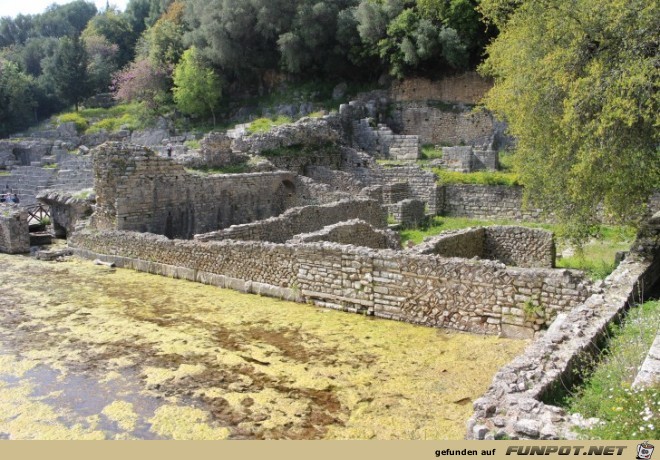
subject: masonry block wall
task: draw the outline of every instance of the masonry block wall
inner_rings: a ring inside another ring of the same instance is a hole
[[[474,112],[467,109],[449,108],[440,103],[438,106],[432,106],[433,102],[426,101],[418,102],[401,102],[396,104],[393,113],[393,127],[398,130],[401,134],[410,135],[414,134],[418,136],[421,144],[467,145],[484,146],[493,142],[495,134],[495,122],[492,115],[486,111]]]
[[[415,228],[424,222],[426,218],[425,213],[425,204],[423,201],[416,199],[407,199],[388,206],[389,212],[393,217],[395,222],[407,228]]]
[[[482,219],[540,220],[541,211],[537,209],[523,210],[522,187],[478,185],[444,185],[443,202],[439,214],[455,217],[466,217]]]
[[[15,254],[26,253],[30,252],[30,246],[28,222],[28,216],[26,212],[17,207],[10,205],[0,204],[0,252]]]
[[[447,77],[440,80],[434,81],[421,78],[409,78],[396,83],[392,86],[391,93],[391,98],[397,101],[440,100],[457,103],[474,104],[478,103],[483,97],[487,91],[491,89],[493,84],[491,80],[483,78],[476,72],[467,72],[453,76]]]
[[[506,264],[521,267],[540,267],[555,268],[556,248],[553,233],[546,230],[512,226],[490,226],[485,228],[485,237],[484,258],[498,260]]]
[[[414,166],[394,166],[396,167],[380,168],[373,171],[369,185],[381,185],[401,183],[407,183],[410,191],[410,196],[406,197],[418,199],[426,203],[428,208],[427,212],[432,215],[437,214],[440,205],[437,202],[437,194],[436,175],[431,172],[425,171],[418,167]]]
[[[289,244],[284,245],[262,242],[231,241],[209,242],[170,240],[158,235],[112,231],[108,232],[77,232],[69,242],[80,255],[95,258],[100,257],[126,267],[215,284],[241,290],[313,302],[322,306],[367,313],[382,317],[437,327],[449,327],[465,331],[495,333],[527,337],[551,322],[558,312],[566,311],[584,300],[590,293],[591,286],[581,273],[568,270],[535,269],[508,267],[497,262],[448,258],[432,255],[411,255],[395,251],[344,246],[333,243]],[[532,312],[527,305],[535,305]]]
[[[94,218],[94,225],[100,229],[114,229],[156,233],[169,237],[190,238],[195,234],[207,232],[230,226],[267,218],[281,213],[296,204],[295,174],[285,172],[276,172],[230,175],[200,176],[187,173],[182,166],[174,163],[169,158],[160,158],[147,148],[115,143],[106,143],[94,150],[94,167],[97,208]]]
[[[243,240],[268,241],[278,243],[283,243],[292,238],[297,234],[315,232],[326,226],[340,222],[359,218],[377,228],[387,227],[387,214],[378,202],[367,198],[358,198],[317,206],[310,206],[291,208],[279,216],[247,224],[235,225],[219,231],[195,235],[195,239],[201,241],[216,241],[228,239]]]

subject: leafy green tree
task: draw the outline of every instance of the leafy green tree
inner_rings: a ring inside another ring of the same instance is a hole
[[[204,65],[196,48],[192,47],[184,52],[179,64],[175,68],[173,76],[174,86],[173,90],[175,103],[182,112],[192,115],[205,116],[212,114],[214,126],[216,121],[215,112],[219,105],[222,88],[220,78],[214,73],[212,69]]]
[[[34,120],[33,110],[35,106],[35,101],[33,95],[33,82],[30,77],[21,72],[16,64],[8,61],[0,61],[0,136],[5,136],[28,126],[30,122]]]
[[[115,44],[111,44],[106,38],[100,35],[88,34],[83,39],[85,50],[88,56],[88,66],[87,70],[89,78],[90,88],[92,92],[108,92],[111,82],[112,74],[118,70],[118,64],[117,59],[119,51],[119,47]]]
[[[95,16],[90,20],[82,34],[83,38],[94,35],[104,37],[110,44],[114,44],[118,46],[117,63],[120,68],[127,63],[133,58],[137,36],[133,33],[130,22],[126,16],[111,8]]]
[[[67,36],[71,37],[79,35],[85,28],[87,24],[97,13],[97,9],[93,3],[82,0],[78,0],[63,5],[51,4],[44,13],[35,16],[34,21],[34,32],[40,36],[57,38]]]
[[[49,64],[48,74],[53,83],[53,86],[59,98],[75,106],[77,112],[79,104],[83,99],[89,96],[90,92],[88,69],[88,56],[81,40],[76,37],[73,38],[65,37],[60,39],[58,47],[56,52]]]
[[[508,122],[510,131],[517,139],[517,165],[528,199],[560,218],[576,238],[584,238],[595,221],[602,205],[606,214],[622,222],[635,222],[653,189],[660,187],[660,67],[658,63],[658,31],[660,27],[660,3],[641,0],[547,0],[531,2],[494,0],[482,0],[482,11],[490,15],[500,29],[500,35],[488,48],[488,58],[481,68],[482,72],[495,78],[495,86],[486,96],[485,105]]]

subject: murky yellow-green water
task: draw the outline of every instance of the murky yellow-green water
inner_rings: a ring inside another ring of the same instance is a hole
[[[497,369],[522,351],[526,342],[448,332],[233,292],[199,284],[124,270],[106,268],[75,259],[57,263],[0,254],[0,438],[21,439],[277,439],[461,439],[474,400],[485,390]]]

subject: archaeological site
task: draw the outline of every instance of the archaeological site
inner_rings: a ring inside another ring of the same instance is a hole
[[[0,192],[17,196],[17,203],[0,203],[0,253],[12,254],[2,262],[26,264],[23,253],[37,258],[49,272],[84,258],[97,263],[99,284],[125,269],[127,290],[142,272],[162,277],[213,286],[220,300],[225,289],[252,295],[254,304],[280,299],[297,303],[309,313],[334,311],[384,324],[393,338],[398,327],[420,326],[421,330],[524,344],[482,378],[480,394],[455,400],[468,405],[454,437],[470,439],[574,439],[588,421],[556,404],[562,391],[578,383],[575,370],[598,357],[612,325],[620,323],[629,309],[653,295],[660,277],[660,193],[651,198],[643,224],[630,248],[618,255],[618,266],[603,280],[595,281],[583,271],[559,266],[562,254],[554,233],[542,227],[554,218],[524,203],[523,186],[443,182],[437,171],[460,175],[501,170],[499,156],[515,143],[489,112],[473,108],[493,83],[471,71],[438,81],[406,79],[387,88],[360,93],[334,111],[309,116],[313,107],[295,107],[299,119],[261,132],[251,132],[249,122],[202,135],[178,131],[166,123],[150,130],[121,129],[81,135],[72,123],[61,123],[25,136],[0,140]],[[215,375],[184,352],[170,351],[177,361],[166,366],[146,358],[149,366],[169,369],[173,378],[158,380],[146,371],[139,382],[170,397],[188,387],[187,399],[196,398],[196,407],[211,414],[209,425],[224,427],[226,438],[286,438],[288,422],[297,438],[326,436],[330,425],[349,422],[352,412],[331,389],[298,382],[289,396],[325,404],[324,418],[310,408],[301,427],[290,421],[268,429],[274,415],[262,422],[233,421],[241,404],[246,414],[260,404],[254,390],[236,390],[246,383]],[[430,234],[420,243],[400,239],[403,232],[428,228],[441,217],[503,222],[470,226]],[[125,338],[100,341],[106,362],[81,361],[77,369],[86,372],[112,361],[119,350],[146,344],[128,329]],[[221,336],[238,354],[246,345],[222,328],[208,328],[208,334]],[[247,351],[231,358],[248,365],[268,367],[270,353],[246,357]],[[642,377],[649,383],[658,378],[659,367],[650,350]],[[232,390],[217,390],[214,396],[198,382],[230,379]],[[177,328],[177,315],[158,313],[150,324]],[[380,435],[343,431],[335,437],[376,437]],[[431,145],[442,154],[428,159],[422,147]],[[427,379],[441,385],[443,371],[437,369]],[[20,331],[33,326],[15,316]],[[19,294],[7,289],[2,295],[19,300]],[[236,406],[229,395],[246,394]],[[307,347],[304,325],[298,339]],[[62,309],[67,301],[59,299],[52,308]],[[1,422],[0,434],[10,430]],[[468,345],[478,353],[481,344]],[[260,336],[242,340],[260,342]]]

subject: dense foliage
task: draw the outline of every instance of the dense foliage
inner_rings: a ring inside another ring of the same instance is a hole
[[[499,28],[500,34],[488,48],[488,58],[482,66],[484,72],[495,77],[496,85],[487,97],[486,106],[508,121],[510,131],[518,139],[516,159],[521,181],[529,198],[545,210],[553,212],[567,224],[576,237],[585,237],[601,211],[622,222],[634,221],[653,189],[660,185],[660,98],[658,90],[660,84],[659,45],[657,32],[660,28],[660,3],[641,0],[576,0],[569,2],[558,0],[529,1],[515,0],[482,0],[481,8]]]
[[[90,1],[78,0],[65,5],[52,5],[42,14],[0,18],[0,61],[13,64],[4,75],[16,79],[10,86],[24,88],[26,105],[17,120],[0,126],[0,136],[83,101],[86,97],[111,90],[122,100],[147,103],[152,112],[169,110],[174,102],[173,71],[180,65],[185,51],[193,46],[197,49],[197,63],[234,93],[249,94],[270,90],[285,80],[303,82],[312,80],[365,82],[374,80],[387,73],[397,77],[415,74],[438,75],[475,66],[495,28],[487,29],[476,10],[477,0],[130,0],[124,13],[110,7],[99,12]],[[212,115],[204,99],[195,104],[198,117]]]

